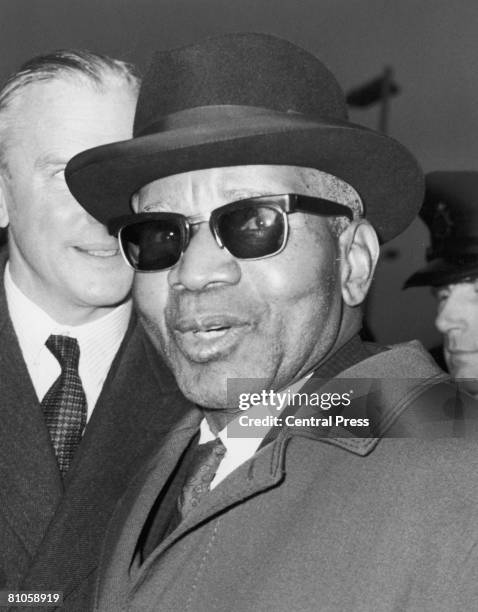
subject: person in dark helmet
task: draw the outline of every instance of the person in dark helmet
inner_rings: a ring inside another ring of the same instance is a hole
[[[436,347],[432,353],[439,363],[448,369],[453,377],[460,380],[460,384],[474,395],[478,395],[478,171],[438,171],[427,174],[425,200],[420,213],[430,232],[431,242],[426,255],[427,265],[413,274],[405,283],[405,287],[431,287],[437,301],[436,327],[443,336],[443,347]]]

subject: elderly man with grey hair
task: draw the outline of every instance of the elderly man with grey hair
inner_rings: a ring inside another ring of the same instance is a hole
[[[82,152],[65,169],[69,187],[84,207],[118,236],[126,260],[136,271],[134,297],[149,336],[185,394],[195,404],[118,504],[106,537],[94,610],[105,612],[253,612],[472,610],[477,608],[478,456],[472,419],[465,435],[455,439],[468,414],[477,415],[476,408],[458,400],[458,392],[417,341],[394,347],[371,346],[360,341],[361,307],[372,280],[380,244],[401,232],[416,215],[423,195],[423,176],[413,156],[395,140],[348,122],[344,97],[332,74],[315,57],[289,42],[262,34],[231,34],[156,55],[141,89],[132,139]]]
[[[75,201],[64,182],[64,169],[70,157],[87,147],[130,137],[139,83],[131,67],[123,62],[85,51],[64,50],[32,59],[8,80],[0,93],[0,226],[7,227],[8,240],[1,252],[0,319],[0,590],[48,591],[57,592],[57,597],[39,602],[63,604],[63,609],[84,612],[91,592],[103,531],[115,504],[133,474],[169,426],[172,414],[163,412],[163,393],[169,407],[177,388],[157,359],[151,360],[149,344],[132,313],[130,295],[132,277],[119,252],[117,240]],[[0,605],[34,602],[11,591],[8,601],[0,601]],[[133,376],[138,387],[132,385],[128,376]]]

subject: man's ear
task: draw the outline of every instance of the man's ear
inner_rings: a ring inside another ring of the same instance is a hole
[[[4,178],[0,172],[0,228],[4,228],[8,226],[9,222],[8,208],[7,205],[8,193],[8,189]]]
[[[341,280],[342,296],[346,304],[353,307],[361,304],[364,300],[370,287],[379,254],[379,245],[377,236],[375,231],[368,221],[361,219],[352,222],[341,234],[339,238],[339,243],[341,266]]]

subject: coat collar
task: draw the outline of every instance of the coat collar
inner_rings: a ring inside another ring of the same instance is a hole
[[[158,451],[132,481],[130,486],[116,508],[105,539],[101,563],[105,572],[103,582],[97,584],[97,597],[103,584],[108,583],[112,571],[112,581],[119,571],[121,576],[132,576],[136,567],[135,555],[142,531],[159,493],[163,490],[186,448],[197,432],[203,415],[199,409],[194,408],[185,415],[170,432]],[[119,610],[123,609],[123,596],[118,588],[112,590],[108,589],[115,601],[110,609]],[[122,536],[120,540],[115,540],[116,529],[122,530]],[[108,533],[112,533],[113,541],[109,541]],[[176,531],[166,540],[171,540]],[[145,568],[146,564],[142,564],[141,571]]]
[[[366,456],[376,447],[380,440],[408,407],[413,400],[428,389],[441,382],[449,382],[450,377],[441,370],[417,340],[397,345],[375,354],[341,372],[339,377],[326,381],[314,375],[301,391],[309,395],[315,392],[322,394],[348,390],[353,398],[349,406],[343,409],[339,414],[346,418],[370,418],[373,426],[364,429],[361,438],[357,436],[341,424],[326,428],[302,426],[288,428],[288,436],[301,435],[328,443],[361,456]],[[324,411],[316,408],[304,407],[294,415],[300,419],[312,416],[325,417]]]

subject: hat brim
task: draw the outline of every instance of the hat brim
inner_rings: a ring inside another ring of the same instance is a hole
[[[422,172],[415,158],[397,141],[380,133],[349,122],[328,121],[296,114],[273,112],[271,116],[263,115],[232,122],[223,121],[170,129],[120,142],[94,148],[78,154],[68,163],[65,174],[71,192],[90,214],[106,225],[112,218],[131,212],[130,205],[131,196],[143,186],[155,180],[176,174],[215,167],[262,164],[289,165],[313,168],[332,174],[352,185],[359,194],[365,207],[365,215],[375,228],[382,243],[389,240],[403,231],[415,217],[423,201],[424,184]]]
[[[469,277],[478,276],[478,261],[465,264],[460,264],[452,263],[440,258],[432,261],[426,266],[416,272],[405,281],[403,288],[406,289],[412,287],[430,286],[434,287],[452,284],[462,282]]]

